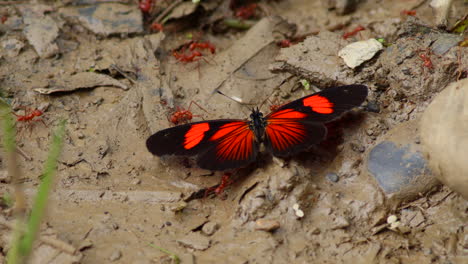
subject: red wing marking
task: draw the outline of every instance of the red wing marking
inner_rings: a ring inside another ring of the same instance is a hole
[[[308,106],[311,107],[312,111],[322,114],[330,114],[334,112],[334,104],[331,102],[325,97],[317,95],[314,95],[307,98],[303,99],[303,102],[304,106]]]
[[[301,119],[308,116],[307,115],[307,114],[297,111],[296,111],[293,109],[282,109],[284,110],[280,110],[271,114],[269,118],[275,118],[294,119]]]
[[[304,125],[296,121],[284,119],[273,119],[268,121],[268,124],[266,128],[266,134],[270,140],[273,148],[279,151],[285,150],[293,145],[299,144],[304,142],[307,133],[306,129]]]
[[[216,153],[219,160],[247,160],[253,153],[254,132],[249,128],[248,123],[240,121],[238,122],[232,122],[224,125],[220,127],[218,131],[209,139],[213,141],[218,141],[216,148]]]
[[[190,149],[194,147],[199,144],[202,140],[206,131],[210,130],[209,123],[198,123],[200,124],[196,124],[192,125],[185,135],[184,146],[185,149]]]

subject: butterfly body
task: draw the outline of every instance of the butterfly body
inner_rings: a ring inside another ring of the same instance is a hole
[[[349,85],[326,89],[320,92],[304,97],[281,106],[276,110],[265,116],[258,108],[252,110],[249,120],[227,119],[210,120],[181,125],[162,130],[149,137],[146,143],[148,150],[155,155],[160,156],[166,155],[197,156],[197,165],[202,168],[212,170],[225,170],[243,167],[255,161],[260,149],[260,144],[264,144],[266,150],[275,156],[282,157],[290,156],[307,149],[323,140],[326,136],[327,130],[323,123],[331,121],[347,111],[362,104],[367,96],[367,87],[362,85]]]
[[[249,128],[254,131],[256,141],[258,142],[262,142],[265,131],[265,127],[267,126],[267,122],[265,118],[263,117],[263,113],[258,110],[260,109],[257,108],[252,110],[252,112],[250,116]]]

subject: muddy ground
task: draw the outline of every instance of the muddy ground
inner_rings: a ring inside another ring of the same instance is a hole
[[[432,11],[427,1],[363,1],[351,12],[343,15],[323,1],[262,1],[254,26],[248,30],[228,29],[215,33],[209,28],[187,23],[159,32],[145,31],[127,34],[92,31],[73,15],[75,6],[67,2],[61,3],[1,5],[9,20],[39,13],[41,21],[52,19],[58,28],[55,46],[33,47],[23,28],[2,30],[1,41],[14,39],[21,43],[19,50],[8,50],[3,46],[0,68],[1,88],[17,112],[22,113],[21,106],[43,109],[46,126],[37,121],[17,135],[19,146],[26,156],[19,157],[25,191],[29,198],[35,193],[54,126],[62,117],[68,120],[66,141],[43,232],[71,246],[71,251],[42,242],[37,245],[34,263],[171,263],[171,256],[149,244],[158,246],[176,255],[185,263],[370,263],[468,263],[467,201],[446,187],[440,185],[409,199],[391,200],[379,187],[366,168],[367,153],[395,126],[409,120],[418,120],[431,99],[449,83],[466,77],[467,48],[453,47],[441,55],[431,54],[433,68],[425,67],[419,53],[427,50],[443,32],[436,28]],[[370,90],[366,106],[356,110],[331,125],[329,140],[307,152],[286,160],[261,155],[256,163],[235,173],[233,182],[220,196],[212,195],[183,202],[194,193],[219,183],[222,173],[211,175],[184,158],[157,158],[147,152],[145,138],[160,129],[172,126],[168,119],[176,107],[187,108],[192,100],[204,107],[204,111],[193,105],[190,110],[196,115],[193,120],[225,118],[247,118],[250,108],[270,98],[261,108],[268,113],[270,104],[287,102],[328,86],[353,83],[367,84]],[[351,42],[382,37],[390,45],[359,67],[351,70],[336,53]],[[188,32],[216,45],[216,54],[205,54],[205,59],[190,63],[177,62],[170,52],[187,42]],[[216,9],[217,1],[205,1],[207,13],[196,12],[184,20],[192,21],[198,16],[206,16],[205,23],[217,20],[214,12],[225,12],[227,7]],[[386,218],[394,214],[406,225],[406,230],[389,230]],[[294,36],[307,36],[306,40],[287,48],[278,47],[277,42]],[[461,0],[454,2],[449,21],[462,17],[465,6]],[[218,91],[240,98],[251,106],[245,107],[214,92]],[[342,35],[363,24],[366,30],[345,40]],[[3,255],[7,250],[8,229],[1,229]],[[10,192],[8,177],[2,177],[0,193]],[[298,84],[301,78],[309,80],[312,90],[306,90]],[[11,220],[11,211],[3,206],[1,213],[6,220]],[[415,17],[400,14],[414,7],[417,12]],[[139,11],[136,3],[127,3],[127,7]],[[273,224],[274,231],[259,230]],[[330,180],[329,173],[335,173],[338,178]]]

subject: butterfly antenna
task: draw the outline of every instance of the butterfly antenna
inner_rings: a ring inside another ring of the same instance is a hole
[[[275,92],[279,89],[280,89],[281,86],[296,76],[292,75],[282,81],[278,86],[277,88],[273,89],[273,90],[270,95],[266,98],[264,100],[260,105],[258,108],[261,109],[263,106]]]
[[[249,111],[253,110],[249,108],[248,107],[247,105],[251,105],[247,103],[244,103],[241,98],[234,96],[229,96],[225,94],[218,90],[216,92],[230,99],[231,100],[236,102],[243,106],[247,107],[250,110]]]

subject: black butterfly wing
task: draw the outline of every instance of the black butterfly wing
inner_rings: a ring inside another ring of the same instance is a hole
[[[366,86],[362,85],[349,85],[329,88],[286,104],[280,107],[275,111],[266,116],[267,126],[266,124],[264,143],[266,147],[273,155],[282,157],[289,156],[307,149],[312,145],[319,143],[326,137],[327,130],[323,123],[331,121],[347,111],[362,104],[367,96],[368,90]]]
[[[168,155],[192,156],[197,155],[197,165],[201,168],[212,170],[224,170],[246,166],[256,159],[259,147],[253,131],[251,130],[247,121],[239,120],[228,120],[217,120],[205,121],[182,125],[162,130],[149,137],[146,143],[148,150],[155,155],[159,156]]]

